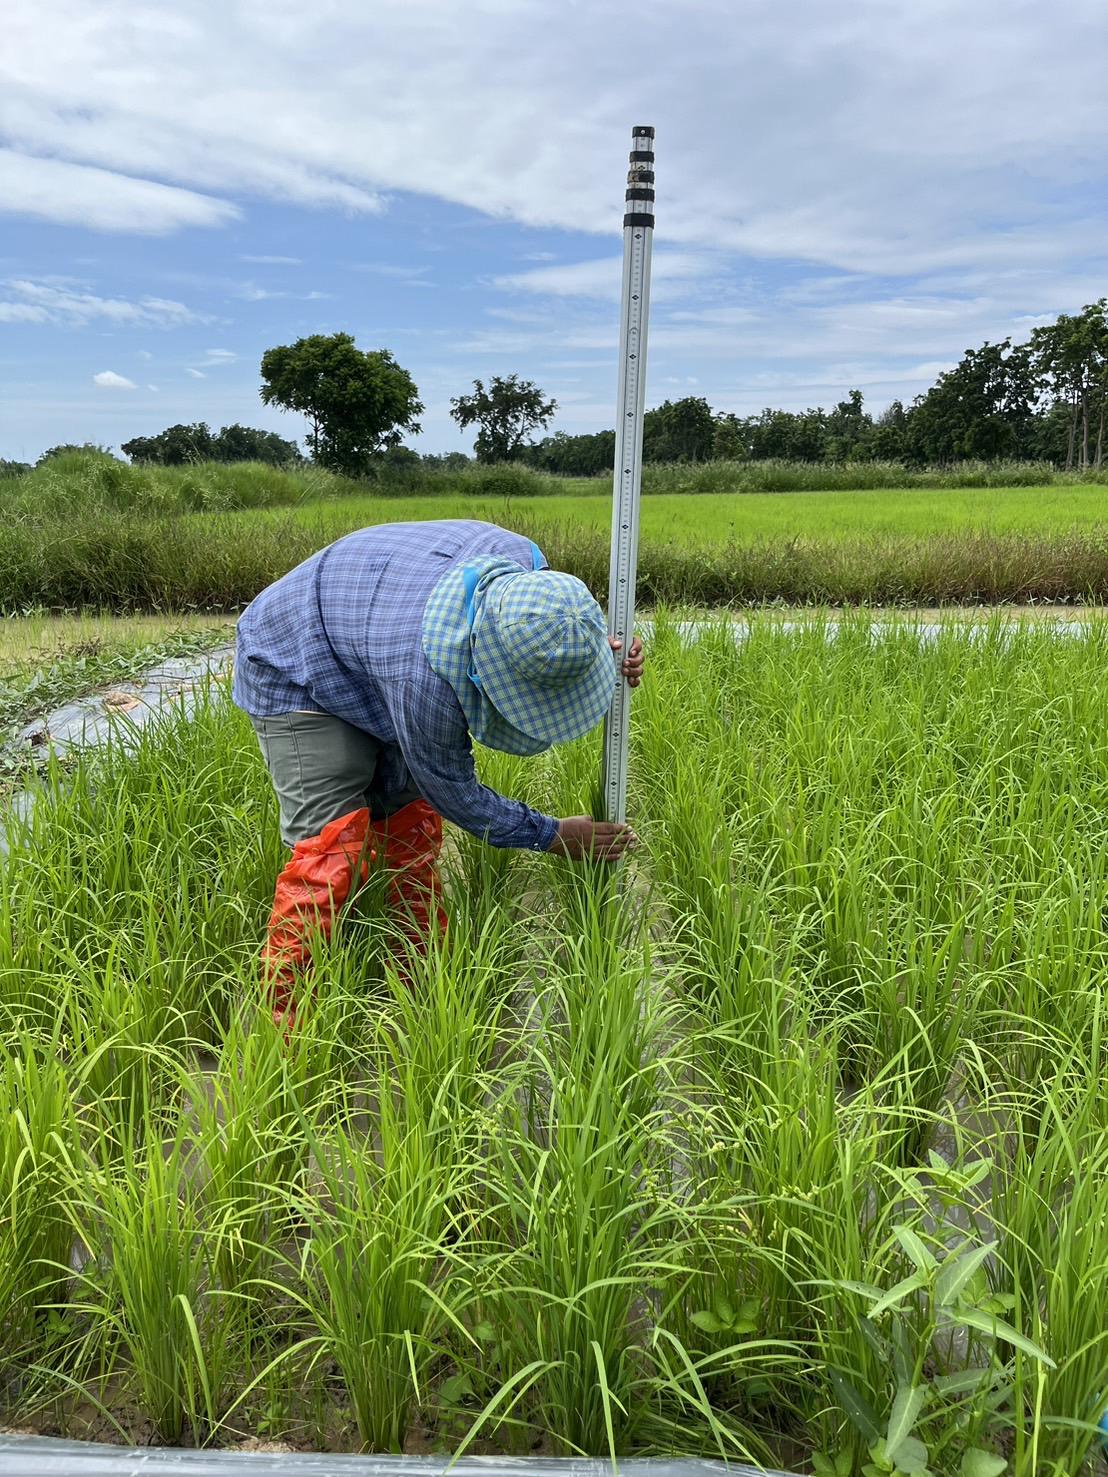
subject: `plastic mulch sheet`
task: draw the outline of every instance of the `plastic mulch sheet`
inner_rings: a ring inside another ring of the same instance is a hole
[[[254,1474],[277,1474],[281,1477],[443,1477],[454,1471],[461,1477],[613,1477],[609,1460],[493,1457],[464,1457],[452,1465],[443,1457],[364,1456],[315,1453],[243,1452],[153,1447],[127,1447],[41,1437],[0,1435],[0,1477],[131,1477],[250,1477]],[[618,1464],[619,1477],[796,1477],[792,1474],[715,1461],[693,1459],[629,1459]]]

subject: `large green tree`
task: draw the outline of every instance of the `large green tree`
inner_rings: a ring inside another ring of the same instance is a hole
[[[653,462],[694,461],[706,460],[712,456],[716,427],[715,419],[706,398],[689,396],[677,401],[667,401],[645,413],[643,433],[643,460]]]
[[[924,396],[918,397],[911,414],[909,439],[912,458],[920,463],[944,463],[967,458],[995,459],[1027,457],[1034,447],[1035,407],[1040,395],[1029,347],[1005,339],[996,344],[989,343],[967,351],[955,369],[944,373]]]
[[[851,389],[846,400],[839,402],[825,418],[826,459],[836,462],[863,460],[868,454],[868,446],[873,430],[873,422],[864,408],[863,392],[858,389]]]
[[[556,400],[545,398],[539,386],[514,374],[506,377],[491,376],[487,389],[481,380],[475,380],[473,394],[456,397],[451,401],[451,415],[462,430],[475,423],[479,429],[474,449],[478,462],[491,463],[516,460],[523,452],[527,439],[537,430],[547,425],[557,409]]]
[[[96,444],[88,442],[82,444],[68,443],[63,443],[52,446],[43,452],[36,461],[35,466],[39,467],[58,457],[65,456],[75,453],[92,453],[103,456],[113,456],[109,448]]]
[[[593,476],[603,474],[612,475],[614,461],[615,433],[611,429],[595,433],[571,436],[564,432],[557,432],[527,449],[527,462],[538,469],[560,475],[573,476]]]
[[[305,415],[310,423],[309,441],[314,459],[331,470],[354,476],[366,472],[380,453],[400,444],[403,435],[421,431],[417,419],[424,409],[413,380],[387,350],[359,351],[351,334],[337,333],[300,338],[294,344],[271,348],[261,357],[262,401]]]
[[[121,445],[121,450],[135,463],[171,466],[188,464],[212,459],[213,436],[206,422],[189,424],[176,424],[153,436],[135,437]]]
[[[869,456],[875,461],[903,461],[908,453],[910,413],[897,398],[876,417],[867,444]]]
[[[1068,417],[1065,464],[1067,471],[1076,465],[1083,469],[1102,466],[1106,409],[1108,405],[1108,300],[1101,298],[1074,315],[1063,314],[1052,324],[1043,326],[1032,332],[1031,345],[1036,372],[1055,407],[1065,406]]]

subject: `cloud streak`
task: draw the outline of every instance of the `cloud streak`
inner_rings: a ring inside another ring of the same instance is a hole
[[[135,382],[111,370],[106,370],[94,374],[92,378],[95,385],[100,388],[110,389],[133,390],[138,388]]]
[[[62,326],[84,326],[93,322],[104,322],[120,325],[160,328],[173,328],[207,321],[206,317],[175,300],[149,296],[134,300],[105,297],[73,285],[56,282],[16,278],[0,285],[0,321],[47,324]]]
[[[218,227],[240,218],[238,206],[206,194],[54,158],[37,157],[10,149],[0,149],[0,212],[33,217],[64,225],[79,225],[95,230],[155,235],[162,235],[188,227]]]

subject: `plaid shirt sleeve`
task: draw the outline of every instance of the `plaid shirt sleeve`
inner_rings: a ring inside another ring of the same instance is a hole
[[[500,795],[478,781],[468,727],[455,697],[442,691],[438,678],[429,681],[409,680],[398,683],[389,697],[399,747],[418,790],[434,808],[448,820],[496,847],[548,851],[558,833],[556,820]]]

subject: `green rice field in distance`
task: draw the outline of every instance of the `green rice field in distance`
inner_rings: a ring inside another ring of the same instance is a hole
[[[923,640],[909,621],[881,629],[850,617],[790,629],[758,619],[745,646],[721,623],[691,647],[662,619],[634,711],[630,798],[641,847],[616,895],[607,873],[490,848],[454,830],[448,839],[450,934],[406,983],[391,966],[378,876],[317,958],[299,1032],[286,1044],[260,1005],[256,959],[281,855],[272,795],[248,723],[216,682],[192,723],[171,714],[146,731],[134,753],[92,754],[42,777],[30,813],[4,816],[10,845],[0,864],[0,1423],[61,1434],[219,1446],[254,1437],[331,1450],[723,1455],[824,1477],[895,1471],[990,1477],[1103,1473],[1096,1424],[1108,1400],[1108,932],[1108,633],[992,623]],[[482,753],[488,782],[557,816],[587,810],[600,763],[597,735],[530,761]]]
[[[1054,486],[1037,488],[909,489],[783,493],[653,494],[642,499],[640,528],[643,540],[716,543],[798,539],[853,539],[871,536],[936,537],[965,531],[1041,535],[1108,528],[1108,486]],[[309,504],[298,511],[308,522],[322,518],[348,529],[377,522],[447,518],[476,518],[496,522],[525,520],[529,526],[572,525],[607,531],[611,520],[611,494],[598,492],[528,499],[351,497],[338,502]]]
[[[644,469],[638,591],[643,605],[964,606],[1003,604],[1099,605],[1108,600],[1108,473],[1090,473],[1088,484],[1043,465],[979,465],[919,471],[877,463],[820,468],[788,463],[653,465]],[[608,580],[611,497],[605,479],[556,479],[515,465],[383,476],[377,491],[314,468],[286,471],[250,464],[158,468],[130,466],[93,453],[68,453],[7,484],[0,499],[0,608],[6,616],[37,608],[56,612],[95,609],[162,614],[235,611],[311,553],[358,527],[397,520],[460,517],[498,522],[537,539],[553,566],[577,575],[602,599]],[[750,485],[795,488],[789,491],[739,491]],[[897,485],[852,491],[882,478]]]

